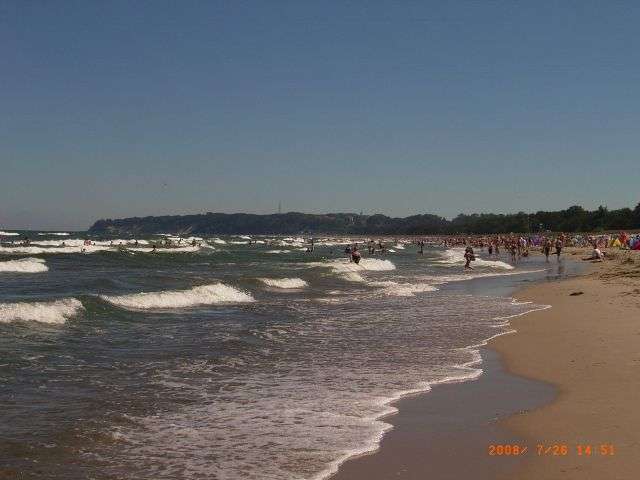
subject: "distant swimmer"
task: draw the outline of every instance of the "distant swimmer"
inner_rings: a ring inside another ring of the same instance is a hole
[[[352,252],[351,255],[351,260],[357,264],[359,264],[359,263],[361,259],[361,255],[358,250],[357,247],[354,247]]]
[[[468,246],[467,248],[466,246],[464,257],[466,261],[464,268],[467,269],[472,269],[474,268],[470,266],[470,262],[475,261],[475,255],[472,247]]]
[[[155,253],[157,252],[157,248],[156,244],[153,244],[152,247],[152,249],[150,253]]]
[[[344,252],[346,256],[351,260],[349,261],[353,261],[351,254],[352,253],[352,249],[350,245],[349,245],[345,248]]]

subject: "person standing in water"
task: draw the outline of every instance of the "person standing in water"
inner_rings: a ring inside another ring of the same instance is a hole
[[[559,237],[558,237],[555,243],[556,252],[555,253],[557,257],[558,262],[559,261],[563,244],[562,239]]]
[[[471,246],[467,246],[469,247],[466,247],[464,257],[466,261],[464,268],[467,269],[472,269],[474,268],[470,266],[470,261],[475,261],[475,257],[473,249]]]
[[[351,259],[353,263],[359,264],[361,257],[361,255],[358,250],[357,245],[353,248],[351,255]]]
[[[543,252],[546,258],[546,262],[548,262],[551,249],[551,240],[547,238],[544,240],[543,247]]]

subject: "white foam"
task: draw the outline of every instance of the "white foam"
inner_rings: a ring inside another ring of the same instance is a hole
[[[228,243],[226,241],[219,238],[215,238],[210,240],[210,242],[217,244],[221,244],[223,245]]]
[[[70,234],[66,232],[41,232],[37,234],[41,236],[49,236],[47,235],[56,236],[69,236]]]
[[[544,272],[544,269],[539,269],[535,270],[526,270],[502,272],[478,272],[471,270],[458,274],[435,276],[423,276],[417,277],[421,280],[427,281],[433,284],[442,284],[452,282],[465,281],[480,278],[485,278],[517,275]]]
[[[40,273],[48,271],[49,269],[45,264],[45,260],[43,259],[29,257],[23,259],[0,262],[0,272],[32,273]]]
[[[94,253],[100,251],[107,251],[111,247],[91,245],[86,246],[81,246],[49,247],[45,248],[36,246],[1,247],[0,248],[0,254],[25,254],[29,255],[50,254],[62,254],[85,253]]]
[[[81,302],[73,297],[49,302],[36,302],[0,303],[0,322],[4,323],[8,323],[16,321],[33,321],[51,324],[64,324],[67,319],[79,314],[84,308]]]
[[[204,247],[198,246],[170,247],[168,248],[158,248],[153,252],[151,247],[147,246],[148,247],[125,247],[130,251],[138,252],[170,254],[177,253],[192,253],[200,251]],[[212,247],[209,248],[212,249]]]
[[[269,250],[264,253],[273,254],[283,254],[290,253],[290,250]]]
[[[307,282],[299,278],[279,278],[281,279],[273,278],[259,278],[259,280],[268,286],[273,287],[285,289],[297,289],[306,287],[308,284]]]
[[[416,293],[420,293],[437,291],[439,289],[431,284],[425,283],[414,284],[408,283],[399,283],[392,281],[383,281],[379,282],[370,282],[369,284],[373,286],[384,287],[382,291],[385,295],[393,296],[406,297],[415,296]]]
[[[117,296],[100,295],[100,298],[114,305],[131,309],[162,309],[183,308],[201,305],[209,305],[227,303],[246,303],[255,301],[252,296],[233,287],[220,283],[194,287],[188,290],[147,292]]]
[[[464,249],[458,248],[454,248],[439,252],[443,259],[436,260],[437,263],[454,265],[457,264],[464,264],[466,261],[464,257]],[[483,266],[493,268],[498,268],[510,270],[516,268],[512,265],[498,260],[485,260],[476,255],[476,260],[471,264],[475,266]]]
[[[384,260],[367,258],[362,260],[357,264],[346,259],[335,259],[324,262],[312,262],[306,265],[311,266],[327,267],[331,268],[332,272],[338,275],[347,281],[358,282],[366,282],[360,273],[364,271],[390,271],[395,270],[395,266],[390,260]]]
[[[84,239],[61,239],[59,240],[37,240],[30,243],[30,246],[44,246],[46,247],[51,246],[58,247],[62,246],[63,241],[65,246],[69,247],[73,246],[75,247],[84,245]]]
[[[18,236],[21,234],[14,232],[10,232],[0,231],[0,236]]]

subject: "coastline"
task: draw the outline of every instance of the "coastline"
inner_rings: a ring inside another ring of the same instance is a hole
[[[346,460],[330,480],[399,478],[406,479],[431,478],[438,479],[459,478],[463,475],[479,479],[632,479],[640,469],[640,445],[636,438],[640,417],[634,410],[634,392],[640,392],[640,382],[632,378],[640,362],[640,355],[635,347],[640,331],[633,320],[640,306],[640,255],[621,251],[605,262],[592,265],[588,271],[576,277],[544,281],[519,289],[514,295],[517,300],[552,306],[509,319],[514,334],[503,334],[490,339],[482,352],[484,374],[474,381],[436,386],[433,390],[393,402],[399,412],[384,420],[393,426],[385,435],[377,451]],[[490,444],[516,444],[528,446],[528,454],[520,456],[488,456]],[[567,455],[538,455],[537,444],[567,446]],[[586,255],[585,249],[572,249],[566,252],[569,257]],[[452,418],[453,414],[462,412],[471,406],[472,415]],[[615,317],[615,329],[605,319]],[[509,405],[497,407],[506,398]],[[582,456],[576,453],[580,444]]]

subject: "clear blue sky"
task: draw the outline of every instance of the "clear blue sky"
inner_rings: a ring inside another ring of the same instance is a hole
[[[272,213],[281,200],[285,211],[360,211],[401,216],[427,211],[449,217],[464,212],[558,209],[572,205],[622,207],[637,204],[640,178],[640,3],[592,1],[517,2],[235,1],[0,1],[0,228],[85,229],[97,218],[210,211]]]

